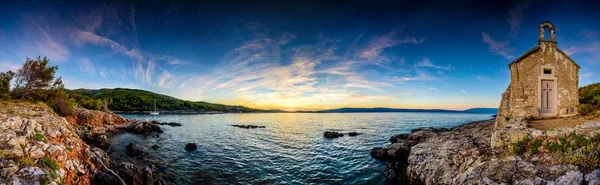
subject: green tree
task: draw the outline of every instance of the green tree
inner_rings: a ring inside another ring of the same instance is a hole
[[[15,73],[11,71],[6,71],[8,72],[0,72],[0,98],[9,98],[10,90],[10,83],[13,78],[15,75]]]
[[[15,98],[24,99],[37,100],[47,98],[46,90],[57,89],[62,89],[63,87],[62,81],[60,77],[55,79],[54,77],[55,73],[58,68],[57,66],[49,66],[48,64],[49,60],[45,57],[43,58],[39,57],[35,60],[27,58],[25,63],[23,65],[17,72],[15,76],[15,88],[13,91],[13,95]]]

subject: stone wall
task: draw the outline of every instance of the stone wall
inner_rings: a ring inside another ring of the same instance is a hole
[[[536,118],[540,116],[541,98],[541,91],[540,86],[543,67],[547,66],[552,68],[552,75],[556,88],[557,105],[554,116],[559,116],[575,114],[578,103],[578,75],[579,67],[565,54],[557,48],[555,42],[547,41],[540,41],[539,46],[535,48],[516,61],[510,64],[511,78],[511,82],[503,96],[496,121],[496,130],[500,129],[510,120],[515,118],[519,119],[526,118]]]

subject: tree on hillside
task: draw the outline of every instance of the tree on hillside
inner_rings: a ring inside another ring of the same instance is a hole
[[[5,99],[11,97],[9,96],[10,92],[10,83],[13,78],[15,74],[15,73],[11,71],[6,71],[8,72],[0,72],[0,99]]]
[[[47,97],[45,90],[59,89],[63,89],[62,81],[60,77],[55,79],[54,77],[55,73],[58,68],[57,66],[48,66],[49,60],[45,57],[43,58],[39,57],[35,60],[27,58],[26,61],[23,65],[17,72],[15,76],[15,88],[13,91],[13,97],[21,99],[28,99],[32,100],[39,99],[43,99]]]

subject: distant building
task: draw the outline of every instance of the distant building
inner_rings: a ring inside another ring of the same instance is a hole
[[[539,29],[539,38],[538,45],[521,56],[509,64],[511,81],[509,86],[503,94],[495,125],[496,130],[502,127],[513,118],[532,118],[574,115],[578,104],[578,83],[580,66],[576,63],[566,54],[558,48],[555,35],[555,28],[550,22],[546,21],[541,23]],[[544,33],[547,27],[550,33],[550,40],[545,40]]]

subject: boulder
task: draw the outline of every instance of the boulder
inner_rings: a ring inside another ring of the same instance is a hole
[[[152,147],[151,145],[151,149],[156,150],[160,147],[157,145],[153,145]]]
[[[127,154],[130,156],[138,156],[142,154],[142,151],[136,148],[134,144],[133,143],[129,143],[127,146]]]
[[[387,159],[388,157],[388,149],[380,147],[376,147],[372,149],[370,153],[371,156],[376,159]]]
[[[406,133],[402,134],[395,135],[390,138],[390,142],[392,143],[396,143],[400,140],[404,140],[407,139],[410,134]]]
[[[185,150],[186,150],[190,151],[195,150],[197,149],[197,145],[194,143],[187,143],[185,146]]]
[[[559,185],[567,185],[578,184],[582,184],[583,180],[583,175],[581,172],[577,171],[569,171],[564,175],[556,179],[556,184]]]
[[[345,136],[341,133],[340,133],[333,131],[326,131],[323,135],[324,137],[329,138],[335,138],[342,137]]]
[[[585,175],[585,181],[589,183],[588,184],[592,185],[596,185],[600,184],[600,170],[595,170],[590,173]]]

